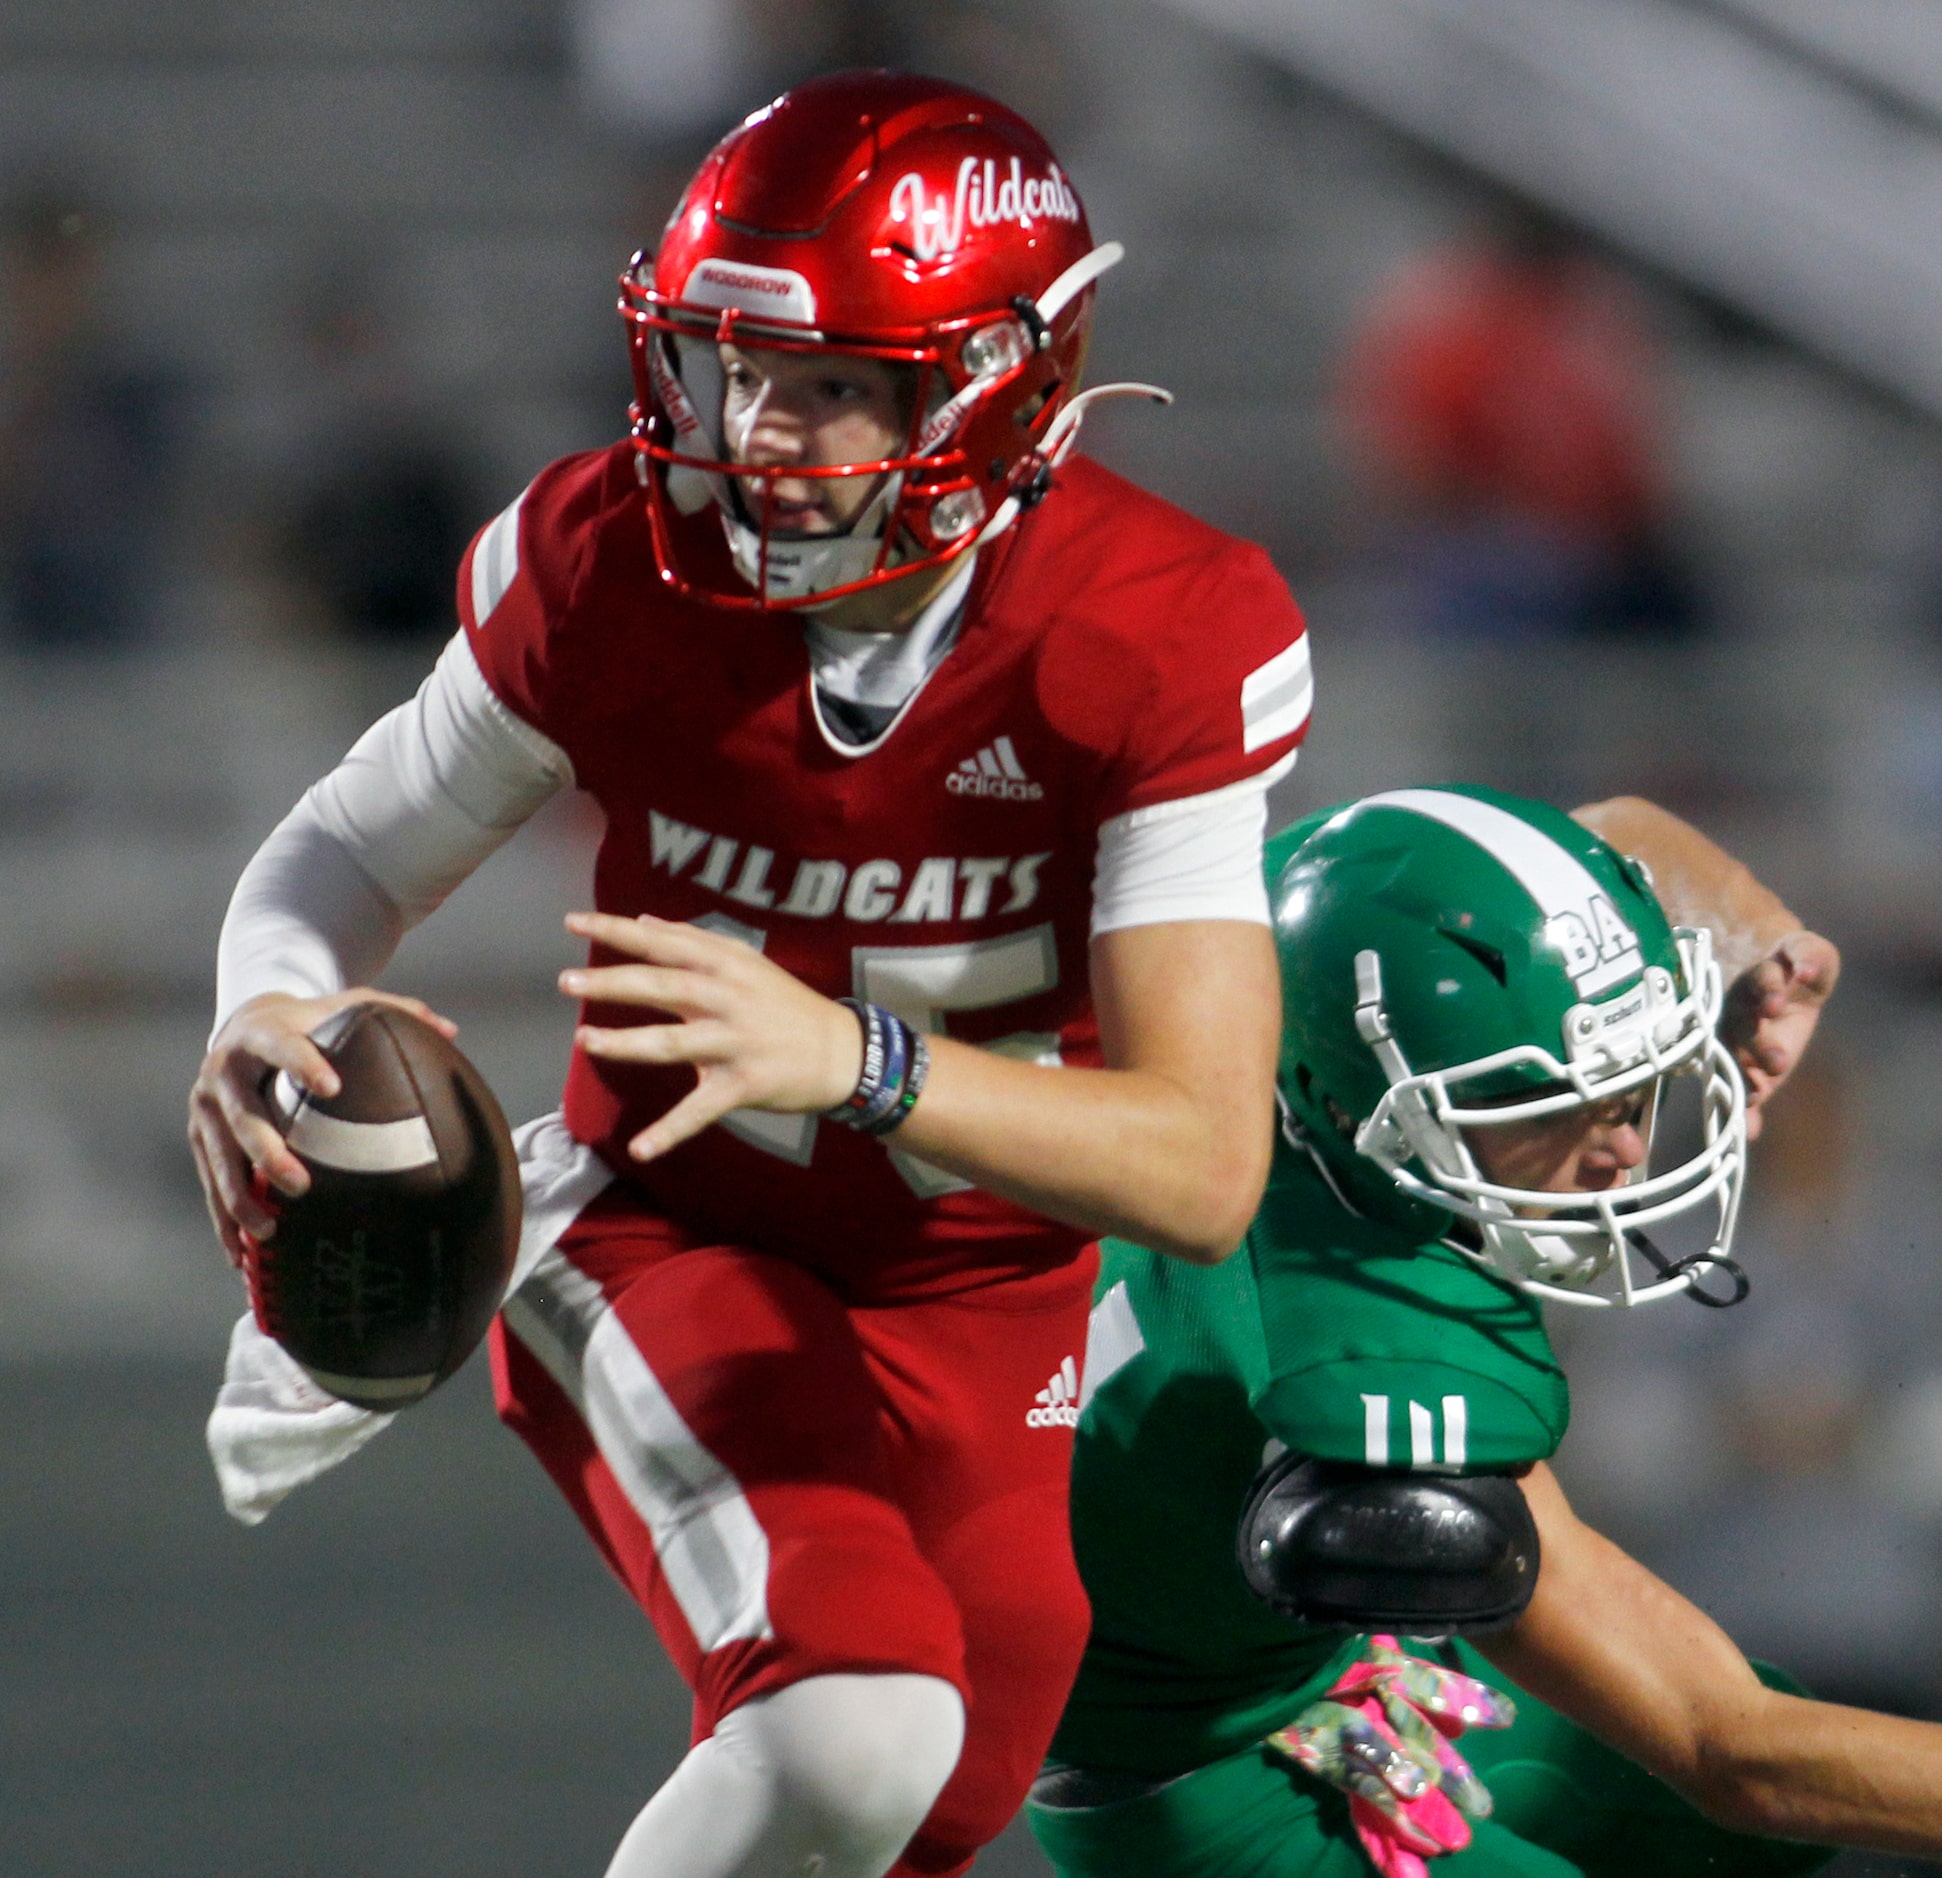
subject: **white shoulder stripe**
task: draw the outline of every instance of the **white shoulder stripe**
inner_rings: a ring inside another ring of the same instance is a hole
[[[1548,922],[1566,916],[1596,924],[1592,903],[1606,898],[1595,879],[1575,855],[1528,823],[1490,803],[1444,790],[1404,789],[1367,797],[1361,807],[1391,807],[1419,814],[1450,827],[1483,847],[1525,888]],[[1635,941],[1576,979],[1581,996],[1592,996],[1642,968],[1642,960]]]
[[[1082,1415],[1098,1388],[1144,1350],[1144,1340],[1124,1280],[1114,1285],[1090,1312],[1081,1383],[1076,1406]]]
[[[1300,751],[1292,749],[1265,769],[1229,784],[1196,795],[1177,797],[1123,813],[1100,823],[1101,833],[1129,833],[1166,821],[1218,812],[1255,797],[1264,797],[1271,788],[1293,771]]]
[[[1297,640],[1247,675],[1241,685],[1241,704],[1244,730],[1244,751],[1249,753],[1298,729],[1309,715],[1314,701],[1310,643],[1305,632]]]
[[[483,626],[517,576],[519,565],[518,538],[520,513],[526,491],[522,492],[483,532],[474,551],[471,573],[471,598],[475,625]]]

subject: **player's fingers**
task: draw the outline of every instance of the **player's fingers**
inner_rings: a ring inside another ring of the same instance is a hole
[[[680,1064],[712,1064],[725,1060],[732,1050],[733,1037],[726,1025],[705,1020],[614,1028],[579,1026],[574,1038],[588,1054],[615,1061],[657,1065]]]
[[[1350,1802],[1351,1819],[1358,1840],[1378,1878],[1428,1878],[1429,1868],[1423,1857],[1403,1846],[1387,1821],[1352,1796]]]
[[[648,914],[626,919],[611,914],[578,912],[565,916],[568,931],[643,962],[678,965],[701,971],[750,950],[742,941],[685,923],[661,920]]]
[[[1778,991],[1784,991],[1784,974],[1774,959],[1769,957],[1748,968],[1728,989],[1722,1021],[1722,1031],[1736,1043],[1743,1043],[1755,1030],[1766,1014],[1767,1000]]]
[[[1418,1812],[1432,1798],[1427,1794],[1423,1800],[1403,1803],[1376,1783],[1373,1793],[1360,1785],[1348,1785],[1352,1815],[1358,1815],[1358,1831],[1373,1854],[1370,1837],[1378,1838],[1391,1856],[1415,1855],[1432,1858],[1450,1849],[1443,1837],[1426,1827]],[[1389,1869],[1378,1860],[1378,1870]]]
[[[189,1145],[196,1167],[206,1208],[220,1244],[231,1265],[241,1268],[244,1251],[241,1232],[220,1198],[219,1183],[198,1133],[192,1128],[189,1135]]]
[[[294,1198],[308,1191],[311,1183],[309,1172],[260,1105],[260,1099],[252,1089],[247,1095],[236,1090],[230,1077],[212,1078],[211,1094],[220,1120],[214,1131],[219,1139],[225,1137],[277,1190]]]
[[[1804,929],[1785,940],[1780,950],[1794,976],[1803,983],[1813,986],[1822,998],[1832,991],[1841,971],[1841,955],[1838,947],[1822,935]]]
[[[1411,1667],[1422,1673],[1420,1704],[1440,1726],[1447,1722],[1451,1732],[1467,1728],[1503,1728],[1514,1723],[1516,1708],[1511,1698],[1487,1684],[1442,1666],[1413,1661]],[[1418,1685],[1411,1684],[1411,1695],[1418,1694]]]
[[[249,1041],[250,1054],[266,1067],[283,1072],[305,1092],[328,1099],[341,1092],[341,1078],[308,1034],[300,1030],[265,1026],[260,1034],[251,1035]]]
[[[647,1129],[640,1132],[627,1144],[630,1157],[639,1162],[650,1161],[686,1141],[740,1105],[739,1093],[726,1086],[727,1078],[708,1078]]]
[[[1440,1788],[1432,1788],[1419,1800],[1409,1804],[1392,1828],[1397,1839],[1408,1848],[1426,1857],[1435,1857],[1463,1849],[1472,1837],[1467,1818]]]
[[[1366,1716],[1358,1715],[1342,1729],[1342,1751],[1347,1765],[1382,1782],[1400,1800],[1409,1801],[1424,1792],[1433,1782],[1434,1764],[1411,1752],[1407,1742],[1391,1737]],[[1426,1727],[1418,1716],[1416,1725]]]
[[[1443,1774],[1443,1751],[1447,1744],[1431,1719],[1396,1695],[1385,1696],[1383,1707],[1402,1759],[1389,1764],[1383,1774],[1404,1801],[1415,1798],[1428,1788],[1437,1785]],[[1413,1766],[1420,1778],[1412,1785],[1398,1785],[1398,1777],[1405,1766]]]
[[[558,984],[563,993],[586,1002],[627,1005],[664,1011],[677,1016],[713,1014],[720,1004],[720,988],[691,970],[640,964],[588,968],[570,968],[559,973]]]
[[[224,1117],[214,1117],[205,1108],[192,1119],[191,1140],[205,1184],[205,1196],[226,1246],[240,1253],[240,1242],[232,1236],[237,1226],[264,1239],[274,1232],[275,1218],[253,1187],[254,1168],[246,1149]],[[306,1186],[309,1175],[285,1148],[284,1153],[295,1165]]]
[[[1494,1809],[1494,1801],[1488,1789],[1463,1756],[1445,1741],[1439,1750],[1440,1775],[1438,1783],[1453,1805],[1470,1818],[1488,1818]]]
[[[458,1024],[437,1011],[420,999],[408,995],[368,990],[344,994],[340,1006],[360,1002],[385,1004],[408,1013],[438,1031],[450,1041],[460,1032]]]

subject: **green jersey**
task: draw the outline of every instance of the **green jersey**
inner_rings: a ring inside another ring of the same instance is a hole
[[[1257,1472],[1282,1446],[1321,1459],[1391,1468],[1499,1473],[1550,1457],[1566,1429],[1569,1397],[1535,1302],[1453,1249],[1362,1216],[1343,1202],[1305,1150],[1280,1142],[1266,1195],[1242,1247],[1219,1268],[1195,1268],[1120,1242],[1106,1242],[1089,1336],[1072,1482],[1073,1542],[1094,1611],[1089,1646],[1052,1750],[1052,1762],[1087,1772],[1087,1799],[1034,1795],[1030,1823],[1063,1878],[1348,1878],[1370,1869],[1350,1830],[1345,1801],[1260,1744],[1323,1693],[1360,1652],[1366,1639],[1293,1621],[1253,1598],[1238,1567],[1235,1529]],[[1441,1870],[1533,1878],[1794,1874],[1815,1870],[1830,1853],[1732,1834],[1709,1824],[1664,1786],[1525,1693],[1513,1690],[1521,1715],[1508,1733],[1467,1736],[1462,1748],[1497,1793],[1497,1815]],[[1316,816],[1269,844],[1270,879],[1322,818]],[[1502,1687],[1504,1680],[1463,1644],[1450,1645],[1445,1659]]]
[[[1108,1241],[1096,1296],[1073,1478],[1074,1542],[1094,1612],[1091,1642],[1052,1752],[1060,1762],[1162,1776],[1200,1765],[1253,1743],[1297,1714],[1345,1666],[1356,1640],[1280,1616],[1248,1593],[1235,1558],[1235,1526],[1255,1474],[1279,1444],[1322,1459],[1453,1472],[1499,1472],[1550,1456],[1565,1430],[1568,1392],[1534,1304],[1449,1247],[1418,1244],[1345,1208],[1304,1152],[1282,1144],[1263,1204],[1240,1251],[1218,1268],[1198,1268]]]

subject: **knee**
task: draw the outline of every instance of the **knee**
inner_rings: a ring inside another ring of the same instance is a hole
[[[715,1733],[725,1746],[760,1758],[782,1806],[809,1829],[812,1837],[866,1858],[880,1851],[887,1865],[922,1823],[957,1764],[964,1737],[964,1706],[956,1688],[938,1678],[912,1674],[833,1674],[813,1677],[745,1705],[722,1720]]]

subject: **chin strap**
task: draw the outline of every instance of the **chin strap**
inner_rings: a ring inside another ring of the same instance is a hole
[[[1039,447],[1039,453],[1049,468],[1055,468],[1064,461],[1073,446],[1087,410],[1095,402],[1114,397],[1139,396],[1160,405],[1169,405],[1175,400],[1170,390],[1154,385],[1131,381],[1111,383],[1083,391],[1073,396],[1056,415]]]
[[[979,548],[1009,527],[1023,510],[1035,505],[1049,489],[1051,474],[1070,454],[1087,410],[1093,402],[1117,396],[1139,396],[1164,406],[1173,403],[1173,394],[1163,387],[1137,382],[1116,382],[1083,391],[1070,399],[1055,416],[1033,458],[1024,459],[1025,472],[1016,491],[1006,497],[983,526],[973,545]]]

